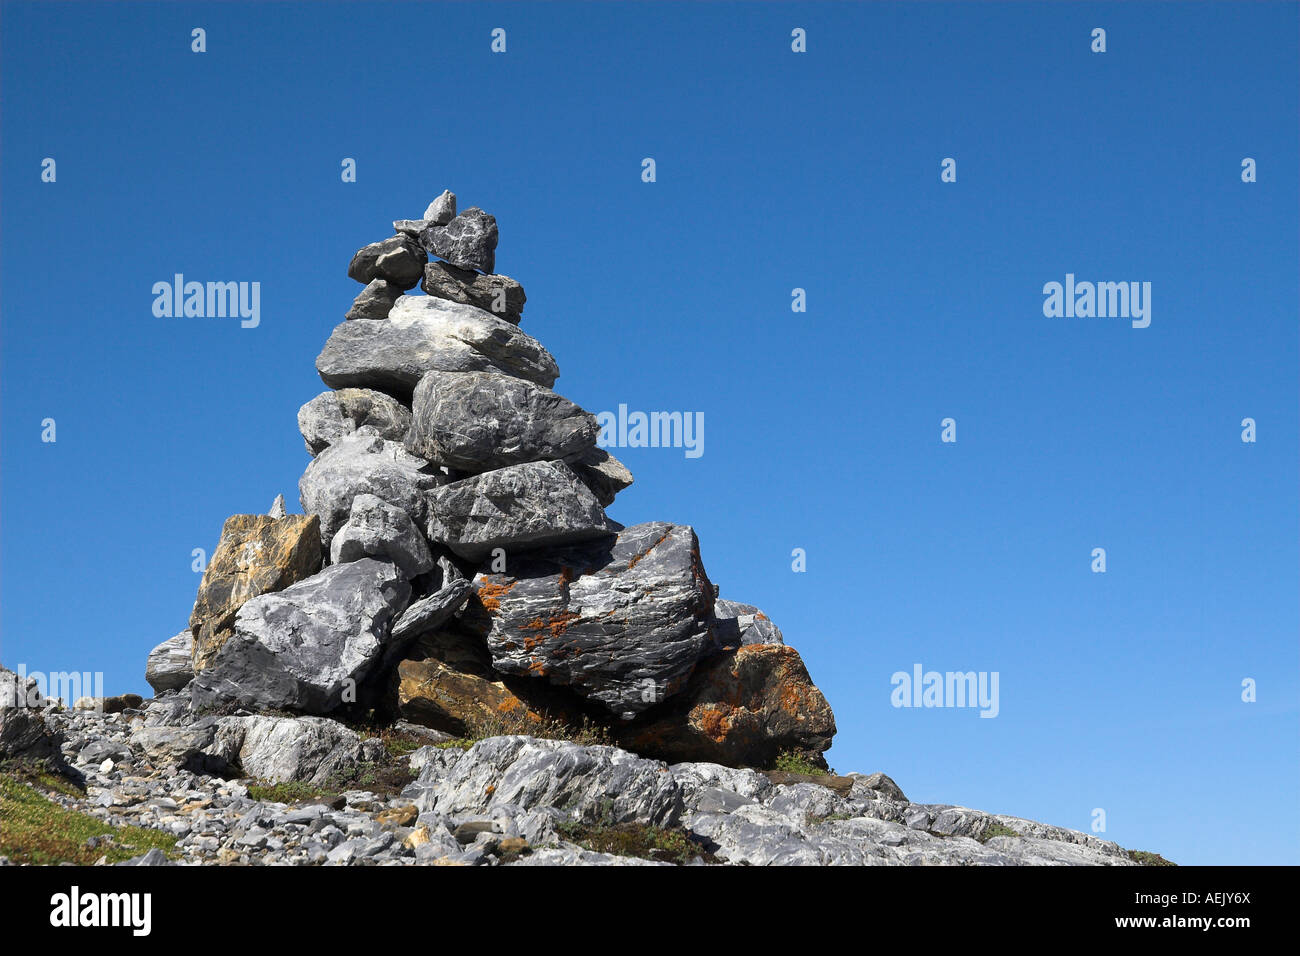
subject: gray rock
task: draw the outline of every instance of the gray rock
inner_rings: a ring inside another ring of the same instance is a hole
[[[350,517],[333,537],[330,548],[331,563],[338,564],[371,557],[395,563],[408,580],[434,568],[434,559],[426,541],[407,513],[370,494],[362,494],[353,499]]]
[[[224,759],[217,756],[214,746],[217,724],[209,718],[187,726],[151,726],[139,727],[131,733],[129,740],[131,748],[141,752],[154,764],[165,767],[183,767],[193,769],[212,769],[224,765]]]
[[[401,296],[385,320],[342,323],[335,328],[315,363],[322,380],[332,388],[358,387],[379,389],[404,399],[410,396],[423,374],[429,371],[499,371],[550,388],[560,373],[554,359],[542,345],[510,323],[476,307],[429,296]]]
[[[184,687],[193,677],[192,655],[193,651],[193,633],[188,629],[156,646],[148,655],[145,674],[146,680],[155,691],[159,693],[169,690],[177,690]]]
[[[459,268],[476,270],[483,273],[494,273],[495,251],[498,241],[498,229],[496,219],[477,207],[471,207],[444,225],[430,225],[421,235],[421,242],[425,250]]]
[[[656,522],[629,527],[615,538],[579,547],[552,549],[533,555],[510,555],[507,574],[478,574],[479,590],[460,620],[486,638],[495,669],[504,674],[544,678],[599,702],[625,721],[683,689],[700,659],[716,648],[709,630],[713,592],[701,562],[697,539],[691,527]]]
[[[421,287],[427,295],[476,306],[514,324],[519,325],[526,298],[522,285],[508,276],[494,274],[482,275],[470,270],[460,269],[448,263],[435,260],[425,266]]]
[[[286,503],[283,494],[278,494],[271,507],[267,515],[277,519],[287,517]]]
[[[403,287],[382,278],[376,278],[371,280],[356,298],[345,316],[345,320],[379,320],[387,317],[395,301],[409,287]]]
[[[399,234],[388,239],[365,246],[355,254],[348,268],[348,276],[367,285],[376,279],[383,279],[402,290],[413,288],[420,280],[428,257],[424,249],[407,236]]]
[[[363,764],[365,755],[361,739],[355,732],[336,721],[320,717],[233,716],[219,719],[214,749],[243,771],[244,775],[267,783],[306,782],[324,786],[333,778],[350,776]],[[318,818],[323,808],[314,808]]]
[[[393,220],[393,226],[395,233],[401,234],[418,242],[421,234],[429,225],[428,222],[422,219],[416,220]]]
[[[576,455],[568,457],[566,461],[579,477],[596,496],[603,508],[612,504],[617,494],[633,483],[633,476],[623,463],[603,449],[595,446],[585,449]]]
[[[451,618],[465,603],[474,589],[467,579],[459,579],[451,582],[436,592],[412,603],[392,625],[392,638],[395,643],[404,643],[428,632],[435,630]]]
[[[146,853],[114,865],[119,866],[170,866],[174,864],[167,859],[166,855],[161,849],[153,848]]]
[[[60,760],[60,750],[65,735],[50,726],[44,716],[44,699],[39,691],[37,681],[31,677],[21,678],[15,673],[0,666],[0,759]]]
[[[335,565],[280,592],[257,596],[240,607],[232,635],[208,668],[200,672],[191,686],[195,708],[234,703],[253,709],[283,709],[321,715],[339,707],[347,690],[354,691],[383,652],[392,620],[405,608],[411,587],[395,565],[367,558],[345,564]]]
[[[457,215],[457,196],[449,190],[444,190],[426,209],[422,218],[430,226],[444,226],[451,222]]]
[[[907,799],[900,787],[887,775],[878,772],[870,775],[849,775],[855,777],[855,790],[859,783],[865,788],[879,793],[888,799],[900,802],[907,802]]]
[[[315,456],[345,435],[351,434],[363,426],[370,426],[383,438],[393,441],[402,441],[410,425],[411,414],[408,408],[383,392],[359,388],[344,388],[324,392],[302,406],[297,415],[298,426],[309,454]]]
[[[718,598],[715,602],[714,612],[715,616],[714,633],[720,643],[728,647],[756,644],[785,644],[780,630],[758,607]]]
[[[430,372],[424,375],[415,389],[412,406],[412,426],[406,437],[406,448],[416,455],[436,464],[476,473],[526,462],[564,458],[594,446],[599,429],[595,417],[555,392],[522,379],[493,372]]]
[[[509,466],[439,487],[426,495],[428,538],[467,560],[481,560],[500,547],[508,553],[604,536],[622,528],[608,519],[593,494],[562,461],[546,461]]]
[[[404,511],[419,523],[425,516],[425,493],[446,482],[446,477],[429,463],[413,456],[398,442],[382,439],[372,428],[366,427],[356,433],[344,436],[329,446],[309,464],[299,482],[301,504],[306,513],[320,516],[322,542],[328,545],[350,516],[352,503],[358,495],[370,494]]]
[[[681,789],[665,765],[609,746],[582,746],[571,742],[510,736],[485,739],[452,760],[429,760],[416,782],[405,791],[421,811],[453,816],[490,816],[497,808],[510,807],[525,811],[546,807],[560,807],[569,818],[579,821],[673,826],[683,811]]]

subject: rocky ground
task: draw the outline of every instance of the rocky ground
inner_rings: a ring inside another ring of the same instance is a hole
[[[538,865],[795,864],[920,865],[951,864],[1133,865],[1146,859],[1089,834],[960,807],[911,803],[887,775],[763,772],[698,762],[666,764],[611,746],[515,735],[466,742],[407,724],[381,736],[366,736],[328,718],[251,715],[193,717],[187,700],[173,692],[114,713],[49,707],[39,715],[65,764],[62,775],[81,784],[54,789],[28,777],[28,784],[56,804],[105,824],[79,859],[110,863],[109,851],[130,852],[125,827],[162,831],[160,845],[125,862],[140,864],[313,865]]]

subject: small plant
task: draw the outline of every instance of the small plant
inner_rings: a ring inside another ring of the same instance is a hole
[[[685,865],[699,859],[708,864],[718,863],[717,859],[699,844],[688,832],[680,828],[665,829],[646,825],[627,823],[612,825],[605,823],[592,825],[573,821],[567,821],[558,825],[557,830],[564,839],[589,851]]]
[[[820,776],[828,775],[828,771],[814,762],[804,753],[797,751],[783,751],[775,760],[772,769],[781,772],[805,775]]]
[[[330,798],[338,796],[322,787],[299,781],[271,784],[253,784],[248,787],[249,796],[254,800],[289,804],[309,801],[321,798]]]
[[[502,736],[524,735],[537,738],[569,741],[585,746],[609,745],[613,742],[608,729],[584,715],[579,722],[575,723],[542,714],[512,710],[505,712],[488,714],[465,721],[465,736],[435,746],[443,748],[454,747],[466,749],[481,740]]]
[[[1164,858],[1158,854],[1148,851],[1130,850],[1126,852],[1130,860],[1144,866],[1177,866],[1177,864]]]
[[[982,843],[986,843],[993,838],[1002,836],[1019,838],[1023,835],[1015,830],[996,822],[989,825],[977,838]]]

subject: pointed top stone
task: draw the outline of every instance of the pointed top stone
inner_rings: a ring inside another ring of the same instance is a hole
[[[429,225],[441,226],[449,223],[457,214],[457,200],[455,194],[445,189],[427,208],[422,218]]]
[[[287,517],[286,506],[285,500],[283,494],[278,494],[268,514],[268,515],[274,518],[282,518]]]

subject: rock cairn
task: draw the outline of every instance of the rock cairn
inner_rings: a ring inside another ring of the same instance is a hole
[[[279,498],[269,514],[230,517],[200,586],[189,628],[150,653],[146,676],[155,690],[187,693],[194,709],[401,720],[460,735],[494,721],[526,729],[530,722],[596,723],[620,745],[648,757],[762,767],[788,751],[820,764],[835,732],[833,713],[777,627],[756,607],[720,599],[704,568],[696,535],[691,527],[658,521],[624,528],[605,512],[633,475],[598,445],[596,418],[552,389],[560,370],[546,347],[520,328],[526,299],[521,283],[496,271],[497,219],[476,207],[458,213],[456,196],[447,190],[417,220],[394,221],[394,235],[358,250],[347,273],[364,286],[315,361],[327,390],[301,406],[297,422],[311,460],[298,485],[304,515],[287,514]]]

